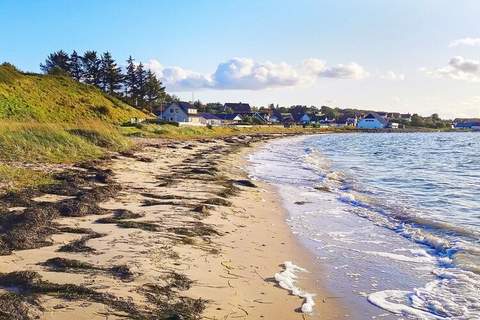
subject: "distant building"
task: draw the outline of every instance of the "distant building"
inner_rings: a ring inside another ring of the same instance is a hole
[[[222,125],[222,119],[221,119],[216,115],[208,113],[201,113],[200,116],[200,121],[204,124],[213,126],[217,126]]]
[[[187,102],[175,102],[166,106],[165,110],[158,115],[161,120],[172,122],[176,122],[180,124],[201,125],[200,117],[197,113],[197,109],[191,104]]]
[[[399,119],[401,118],[401,114],[396,112],[391,112],[387,114],[387,118],[390,119]]]
[[[372,112],[371,112],[366,115],[366,116],[359,120],[357,124],[357,128],[362,129],[382,129],[387,127],[388,125],[388,121],[383,117],[376,113]]]
[[[341,118],[340,118],[335,121],[335,125],[338,127],[356,127],[357,125],[357,118],[355,117],[343,117]]]
[[[304,106],[295,106],[295,107],[291,109],[291,114],[293,118],[295,123],[302,124],[309,124],[311,121],[311,117],[307,114],[306,109]]]
[[[403,121],[411,122],[412,117],[413,116],[409,113],[405,114],[401,114],[400,116],[400,119],[405,120]]]
[[[222,124],[235,124],[240,122],[244,120],[243,119],[239,114],[215,114],[215,116],[221,120]]]
[[[461,129],[467,129],[480,130],[480,118],[458,118],[453,121],[453,124],[454,128]]]
[[[240,114],[248,114],[252,113],[252,111],[251,107],[248,103],[244,103],[238,102],[240,103],[225,103],[224,106],[224,112],[226,112],[230,110],[233,112],[231,113]]]

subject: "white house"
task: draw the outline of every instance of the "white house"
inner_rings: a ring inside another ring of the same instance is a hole
[[[200,118],[197,113],[197,109],[194,106],[187,102],[175,102],[168,105],[162,113],[160,114],[159,118],[162,120],[172,122],[176,122],[180,124],[197,125],[202,125]]]
[[[382,129],[387,127],[388,125],[388,121],[383,117],[376,113],[372,112],[366,115],[366,116],[359,120],[357,124],[357,128],[362,129]]]
[[[222,125],[222,119],[213,114],[207,113],[201,113],[200,116],[200,121],[205,124],[207,125],[216,126]]]

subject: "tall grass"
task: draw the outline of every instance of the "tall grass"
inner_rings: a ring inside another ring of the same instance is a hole
[[[84,122],[76,125],[64,124],[12,122],[8,121],[0,121],[0,160],[8,162],[14,161],[19,162],[72,163],[98,157],[110,150],[121,150],[127,148],[130,143],[129,140],[122,136],[116,128],[107,124],[97,121]]]

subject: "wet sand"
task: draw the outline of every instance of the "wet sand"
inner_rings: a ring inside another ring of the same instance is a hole
[[[93,250],[81,252],[58,252],[62,246],[83,237],[79,234],[57,233],[51,236],[52,245],[26,250],[15,250],[12,255],[0,256],[0,273],[28,270],[38,272],[43,279],[52,283],[77,284],[133,304],[150,316],[170,312],[181,305],[188,305],[192,312],[190,319],[343,319],[347,313],[338,299],[333,298],[312,275],[322,274],[306,251],[298,243],[285,222],[285,213],[273,189],[257,181],[251,186],[244,170],[246,153],[254,151],[253,146],[263,143],[261,138],[254,143],[250,137],[179,142],[167,141],[144,141],[134,154],[117,155],[102,165],[111,170],[112,180],[121,186],[121,191],[112,198],[99,204],[108,214],[57,218],[55,222],[72,228],[88,228],[101,235],[87,240],[86,245]],[[31,315],[44,319],[117,319],[129,314],[114,303],[105,304],[93,299],[66,299],[53,294],[38,295],[39,308],[31,305]],[[292,295],[278,286],[272,277],[283,270],[283,261],[290,261],[312,272],[300,274],[298,286],[307,291],[316,294],[314,312],[308,315],[298,311],[304,300]],[[88,270],[52,270],[39,263],[58,257],[81,261],[97,267],[96,271]],[[123,278],[108,271],[115,266],[127,266],[131,274]],[[66,199],[55,195],[43,195],[35,201],[52,202]],[[131,216],[112,220],[112,212],[128,212]],[[149,291],[145,288],[164,288],[174,288],[166,292]],[[188,285],[178,285],[174,278],[188,279]],[[97,223],[100,218],[111,219],[106,223]],[[165,300],[151,307],[160,298]]]

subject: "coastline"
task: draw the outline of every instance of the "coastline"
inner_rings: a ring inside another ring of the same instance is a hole
[[[319,266],[314,263],[312,254],[301,245],[286,223],[287,213],[283,206],[275,187],[259,181],[254,181],[258,188],[244,191],[232,200],[235,208],[242,208],[228,218],[229,223],[240,227],[230,231],[219,240],[226,248],[219,259],[211,259],[211,265],[222,265],[221,259],[229,261],[231,266],[236,266],[229,270],[220,267],[213,271],[215,276],[209,279],[221,286],[225,281],[217,276],[230,270],[245,279],[230,280],[229,287],[224,286],[220,289],[209,290],[212,296],[217,297],[205,312],[204,319],[225,319],[231,316],[259,319],[339,319],[345,317],[345,308],[323,288],[321,279],[314,279],[313,275],[323,274]],[[273,276],[284,270],[283,262],[291,261],[309,272],[299,274],[298,287],[315,295],[314,312],[310,314],[299,311],[305,299],[293,295],[285,289],[279,287]],[[246,157],[267,142],[259,142],[251,149],[244,149],[238,154],[231,155],[224,165],[235,177],[245,179],[247,175],[246,168],[248,161]],[[197,288],[199,297],[207,291],[201,288]],[[213,223],[219,223],[215,217]],[[191,292],[197,292],[194,287]]]
[[[9,299],[10,288],[15,288],[17,308],[12,312],[22,313],[25,319],[113,319],[130,318],[153,319],[161,314],[180,315],[187,319],[261,318],[268,319],[336,319],[344,317],[344,308],[324,290],[318,280],[309,278],[311,274],[322,274],[307,251],[298,242],[285,221],[286,213],[273,187],[257,181],[252,185],[245,172],[246,154],[275,136],[243,136],[192,141],[150,140],[133,152],[114,155],[107,161],[82,166],[64,179],[71,187],[71,194],[60,188],[14,196],[11,202],[7,198],[2,200],[10,213],[34,210],[61,210],[52,220],[34,228],[40,238],[36,243],[25,243],[21,249],[3,253],[0,259],[0,294]],[[304,300],[277,286],[275,274],[283,271],[284,261],[290,261],[311,272],[299,274],[298,287],[316,295],[314,311],[311,315],[299,312]],[[25,298],[33,292],[39,292],[34,305]],[[84,203],[84,196],[92,192],[91,202]],[[71,206],[66,214],[60,208]],[[96,194],[109,190],[104,196]]]

